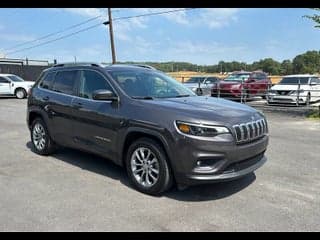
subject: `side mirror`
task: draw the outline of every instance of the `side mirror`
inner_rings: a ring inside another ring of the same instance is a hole
[[[118,97],[112,92],[108,90],[104,90],[101,89],[94,91],[92,95],[93,99],[96,100],[113,101],[117,101],[118,99]]]
[[[212,82],[210,81],[205,81],[205,84],[210,84]]]
[[[318,84],[316,82],[312,82],[311,81],[310,86],[314,86]]]

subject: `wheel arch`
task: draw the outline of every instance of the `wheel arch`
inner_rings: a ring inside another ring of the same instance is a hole
[[[159,133],[155,131],[146,129],[138,128],[131,128],[127,133],[124,138],[124,140],[121,146],[121,154],[120,158],[121,160],[120,164],[121,166],[125,166],[125,162],[127,151],[129,147],[132,143],[138,139],[143,138],[149,138],[155,141],[163,148],[164,152],[165,153],[168,160],[168,164],[172,172],[174,180],[175,178],[175,171],[174,166],[172,163],[172,158],[170,148],[168,143],[164,137]]]

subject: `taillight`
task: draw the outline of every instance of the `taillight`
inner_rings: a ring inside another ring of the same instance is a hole
[[[29,88],[28,91],[28,96],[30,96],[32,92],[32,88]]]

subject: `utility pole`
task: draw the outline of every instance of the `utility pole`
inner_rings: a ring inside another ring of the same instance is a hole
[[[112,19],[111,12],[111,8],[108,8],[109,25],[110,41],[111,45],[112,57],[112,63],[115,64],[116,62],[115,48],[114,45],[113,30]]]

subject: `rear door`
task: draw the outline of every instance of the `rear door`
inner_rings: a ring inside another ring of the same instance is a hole
[[[1,77],[0,75],[0,94],[10,94],[11,90],[10,92],[11,86],[10,87],[11,82],[9,80],[4,77]]]
[[[95,70],[86,69],[81,70],[78,85],[78,97],[75,97],[72,102],[73,108],[73,117],[75,121],[73,123],[73,141],[80,148],[93,152],[101,154],[110,159],[114,159],[117,153],[116,149],[117,133],[120,127],[120,118],[118,117],[119,103],[110,101],[94,100],[92,97],[93,92],[100,89],[109,90],[116,94],[114,90],[109,83],[107,78],[101,73]]]
[[[52,83],[49,84],[45,82],[41,83],[40,86],[45,89],[42,93],[42,100],[44,105],[44,109],[48,114],[49,119],[53,137],[56,142],[65,145],[69,146],[72,141],[72,106],[71,104],[75,94],[76,94],[76,80],[80,71],[74,70],[62,70],[64,71],[59,71],[54,75],[49,76],[54,78]]]

